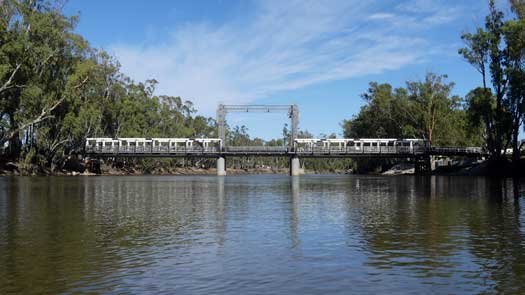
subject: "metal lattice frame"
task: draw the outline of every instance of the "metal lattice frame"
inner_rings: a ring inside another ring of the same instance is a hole
[[[288,116],[291,121],[291,132],[289,142],[289,146],[293,148],[293,143],[296,138],[298,134],[299,112],[298,106],[294,104],[295,105],[227,105],[219,104],[217,111],[217,116],[218,136],[222,141],[224,147],[226,144],[226,117],[227,113],[232,112],[255,113],[270,113],[287,112]]]

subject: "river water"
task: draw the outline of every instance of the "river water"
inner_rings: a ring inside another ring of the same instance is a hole
[[[280,175],[217,176],[80,177],[30,177],[0,178],[0,294],[99,294],[353,294],[459,294],[492,293],[525,294],[525,182],[468,177],[423,177],[302,176],[296,179]]]

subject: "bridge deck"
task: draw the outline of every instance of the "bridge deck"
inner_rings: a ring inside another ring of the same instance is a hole
[[[329,147],[299,148],[293,149],[288,147],[256,146],[249,146],[241,147],[238,146],[234,147],[226,147],[221,150],[215,147],[193,147],[189,148],[181,147],[174,148],[162,147],[141,148],[141,147],[126,148],[112,147],[102,147],[90,149],[86,149],[86,154],[91,156],[106,157],[228,157],[263,156],[273,157],[276,156],[291,157],[296,156],[305,158],[309,157],[314,158],[356,158],[360,157],[379,158],[405,158],[429,155],[444,156],[460,156],[479,157],[487,155],[479,148],[423,147],[408,148],[410,147],[392,147],[386,146],[357,148],[353,147],[340,148],[336,147]]]

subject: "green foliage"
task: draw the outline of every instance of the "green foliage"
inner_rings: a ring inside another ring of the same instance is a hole
[[[393,138],[412,137],[415,132],[414,128],[411,128],[402,122],[407,120],[409,114],[408,105],[408,94],[406,89],[393,89],[391,85],[372,82],[369,87],[368,92],[362,95],[365,104],[357,115],[350,120],[343,121],[344,136],[348,138]]]
[[[361,96],[365,103],[358,114],[351,119],[343,121],[342,125],[345,137],[350,138],[422,138],[427,139],[435,146],[479,146],[482,142],[482,131],[478,124],[470,124],[468,111],[463,108],[460,97],[450,95],[454,85],[445,81],[447,77],[428,73],[423,81],[407,81],[406,87],[394,89],[391,85],[372,82],[367,92]],[[367,160],[355,160],[355,169],[360,172],[379,171],[391,166],[395,161],[389,160]]]
[[[406,88],[394,88],[388,84],[371,83],[367,93],[362,95],[365,104],[354,118],[342,122],[345,137],[352,138],[424,138],[436,145],[447,146],[467,146],[480,144],[481,134],[478,128],[469,126],[466,112],[461,106],[461,98],[450,95],[454,84],[445,82],[446,76],[439,76],[429,72],[424,81],[408,81]]]
[[[460,49],[459,53],[475,68],[481,73],[483,81],[483,88],[473,90],[467,98],[469,117],[470,123],[481,123],[484,130],[487,148],[495,159],[501,158],[502,153],[509,145],[513,146],[513,158],[516,164],[519,162],[519,132],[525,116],[525,3],[521,0],[509,0],[512,14],[506,17],[503,12],[497,9],[494,0],[489,0],[489,13],[486,18],[484,28],[478,28],[474,34],[466,33],[462,37],[466,44],[465,48]],[[487,76],[490,76],[490,87],[487,82]]]
[[[81,152],[85,138],[97,136],[118,137],[150,137],[154,136],[173,137],[214,137],[214,120],[196,115],[192,103],[177,97],[155,95],[156,80],[149,80],[144,83],[136,83],[121,73],[119,64],[105,52],[94,50],[80,35],[73,34],[78,18],[64,16],[59,9],[46,1],[30,1],[4,0],[0,12],[0,145],[9,144],[10,157],[16,160],[25,155],[25,159],[45,159],[46,165],[60,164],[68,155]]]

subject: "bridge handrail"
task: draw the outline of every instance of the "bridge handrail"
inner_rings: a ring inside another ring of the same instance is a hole
[[[219,147],[204,147],[200,146],[184,147],[155,146],[96,146],[94,147],[86,147],[85,150],[87,153],[91,153],[116,154],[148,154],[169,153],[167,154],[176,153],[219,153],[220,151]]]
[[[300,154],[302,153],[321,154],[339,153],[344,154],[366,154],[370,153],[383,154],[420,154],[426,152],[424,147],[411,147],[397,146],[365,146],[361,147],[357,146],[337,147],[333,147],[313,146],[311,147],[307,146],[305,147],[297,147],[295,151]]]
[[[290,148],[286,146],[228,146],[223,149],[228,152],[286,152],[290,151]]]
[[[86,145],[85,150],[88,154],[115,154],[130,155],[135,154],[139,155],[150,154],[182,155],[187,154],[210,154],[233,153],[268,154],[274,153],[278,155],[287,154],[294,154],[306,156],[311,155],[323,156],[324,155],[335,155],[374,154],[408,156],[414,156],[426,154],[441,155],[474,155],[478,156],[487,154],[481,147],[434,147],[419,145],[410,146],[396,145],[349,145],[345,146],[341,145],[337,146],[310,145],[290,147],[286,146],[227,146],[227,147],[199,145],[187,146],[157,145],[127,145],[123,146],[115,145],[103,145]]]
[[[483,153],[482,148],[476,147],[467,147],[463,148],[451,147],[412,147],[414,148],[404,147],[381,146],[349,147],[323,147],[315,146],[313,147],[297,147],[294,152],[301,153],[346,153],[350,154],[369,153],[394,154],[417,154],[426,152],[435,153],[464,153],[479,154]],[[116,146],[98,146],[94,147],[86,147],[86,152],[91,153],[120,153],[124,154],[135,153],[180,153],[203,152],[220,152],[219,147],[204,147],[198,146],[186,147],[150,146],[146,147],[142,146],[126,146],[122,147]],[[223,149],[227,152],[292,152],[291,148],[280,146],[228,146]]]
[[[480,147],[430,147],[429,146],[428,151],[432,153],[449,153],[476,154],[482,154],[484,150]]]

